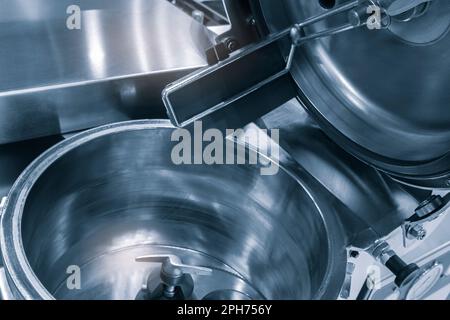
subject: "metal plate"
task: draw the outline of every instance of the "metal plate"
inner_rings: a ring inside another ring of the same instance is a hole
[[[429,184],[432,176],[441,178],[431,186],[446,187],[447,175],[442,176],[450,167],[448,159],[440,159],[450,151],[450,89],[450,37],[448,33],[438,41],[427,45],[417,45],[404,41],[388,30],[374,31],[363,28],[340,35],[310,42],[298,51],[291,73],[300,89],[299,94],[306,107],[314,114],[328,134],[352,153],[384,170],[399,176],[411,178],[413,184],[419,184],[422,177]],[[260,0],[262,15],[269,31],[274,32],[326,10],[317,1],[305,0],[284,0],[280,1]],[[342,23],[347,18],[343,15],[317,25],[306,31],[311,32]],[[450,2],[447,9],[442,14],[450,13]],[[431,2],[430,8],[441,2]]]
[[[145,118],[162,118],[166,116],[161,99],[161,92],[165,85],[205,65],[204,49],[210,46],[207,29],[167,1],[155,0],[110,0],[40,0],[32,1],[0,0],[0,99],[0,144],[77,131],[113,122]],[[80,29],[68,29],[65,22],[69,17],[65,10],[72,5],[78,5],[80,9]]]

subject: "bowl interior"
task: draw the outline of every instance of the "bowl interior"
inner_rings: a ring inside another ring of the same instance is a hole
[[[315,297],[326,275],[329,261],[329,240],[324,222],[315,204],[296,180],[283,170],[272,176],[260,175],[260,165],[175,165],[171,160],[171,150],[176,143],[171,141],[172,128],[148,128],[141,130],[132,130],[101,136],[83,143],[64,154],[47,168],[32,187],[24,207],[21,225],[23,245],[29,264],[44,287],[57,299],[134,299],[149,276],[158,277],[161,264],[136,262],[134,257],[151,254],[175,254],[187,264],[210,267],[213,271],[210,276],[194,276],[194,298],[234,296],[256,299],[310,299]],[[73,265],[80,269],[80,289],[71,287]]]

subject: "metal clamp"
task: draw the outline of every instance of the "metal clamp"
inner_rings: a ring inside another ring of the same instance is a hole
[[[425,223],[430,222],[438,218],[445,213],[450,209],[450,193],[443,197],[438,195],[433,195],[424,201],[416,208],[413,216],[405,221],[402,225],[403,241],[403,246],[407,248],[408,240],[423,240],[426,235],[426,230],[423,226]]]

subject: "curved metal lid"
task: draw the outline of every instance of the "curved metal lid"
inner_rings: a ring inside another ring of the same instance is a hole
[[[291,73],[299,89],[299,97],[307,108],[314,114],[328,134],[348,150],[364,160],[394,175],[408,179],[409,183],[430,187],[448,187],[450,164],[448,156],[450,148],[450,37],[448,33],[450,22],[450,1],[434,0],[404,14],[392,17],[390,27],[385,30],[370,30],[365,27],[337,35],[306,43],[298,49],[291,68]],[[291,0],[274,1],[260,0],[261,11],[269,31],[274,33],[347,1]],[[342,23],[349,17],[344,14],[307,28],[306,33],[319,31]],[[288,52],[289,46],[288,40],[284,49]]]

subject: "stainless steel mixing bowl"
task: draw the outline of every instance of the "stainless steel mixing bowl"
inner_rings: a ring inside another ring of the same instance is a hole
[[[336,298],[344,279],[346,262],[343,235],[335,216],[334,203],[304,171],[282,168],[275,176],[260,175],[260,165],[173,165],[170,155],[175,142],[171,142],[172,127],[165,121],[138,121],[110,125],[88,131],[66,140],[49,150],[26,169],[10,192],[1,220],[1,247],[9,285],[15,297],[23,299],[134,299],[149,275],[159,275],[161,264],[136,262],[135,257],[151,254],[170,254],[178,256],[187,264],[212,268],[212,274],[205,276],[194,276],[194,299],[232,297],[256,299],[297,299]],[[68,289],[67,282],[71,275],[66,272],[70,266],[79,266],[81,289]]]

